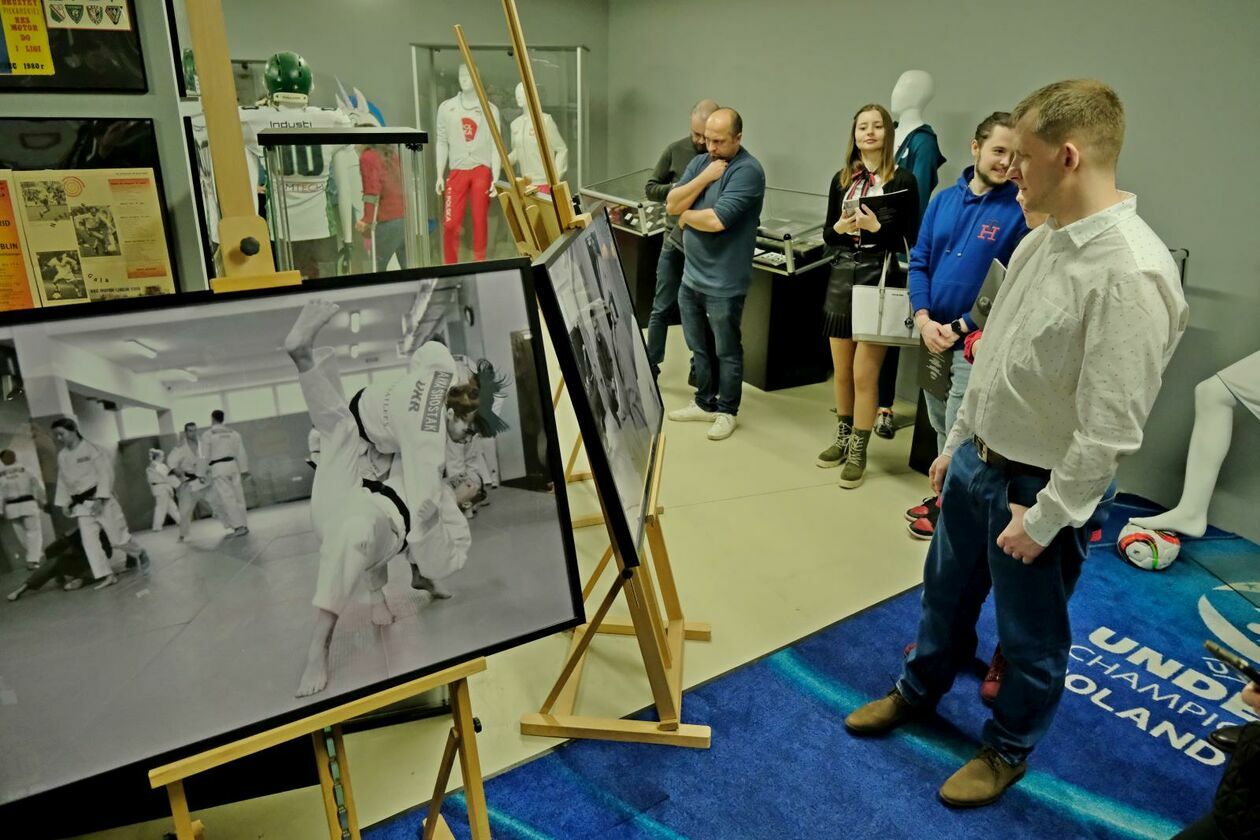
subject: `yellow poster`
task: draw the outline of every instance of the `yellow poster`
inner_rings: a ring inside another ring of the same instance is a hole
[[[9,172],[0,170],[0,311],[6,311],[34,308],[37,299],[33,294],[25,255],[24,238],[14,202]]]
[[[55,75],[55,70],[50,49],[44,15],[43,0],[0,0],[0,26],[3,30],[3,38],[0,42],[0,75]]]
[[[28,264],[43,305],[52,305],[174,293],[175,289],[154,173],[150,168],[129,169],[14,171],[12,178],[27,245]]]

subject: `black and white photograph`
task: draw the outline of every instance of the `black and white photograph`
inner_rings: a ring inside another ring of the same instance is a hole
[[[22,186],[22,198],[30,220],[34,222],[52,222],[68,220],[70,216],[65,189],[60,181],[51,179],[42,181],[23,181]]]
[[[646,497],[649,491],[654,452],[663,417],[662,401],[652,373],[608,219],[602,207],[592,214],[592,222],[547,259],[543,282],[549,286],[557,302],[564,335],[556,337],[557,325],[549,324],[558,351],[570,350],[619,499],[638,550],[642,540]]]
[[[121,254],[117,229],[113,214],[108,206],[92,205],[75,206],[71,212],[73,218],[76,240],[82,257],[96,257],[117,256]]]
[[[86,300],[87,294],[79,253],[73,250],[37,252],[36,257],[39,268],[41,282],[44,284],[46,299],[59,301]]]
[[[7,371],[0,409],[0,485],[7,500],[0,515],[0,690],[0,805],[104,772],[312,712],[441,667],[575,626],[583,616],[569,512],[529,271],[516,266],[463,275],[442,271],[411,272],[411,280],[210,298],[195,306],[113,304],[65,319],[0,326],[0,367]]]

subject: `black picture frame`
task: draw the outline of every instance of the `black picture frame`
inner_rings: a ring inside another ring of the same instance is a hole
[[[646,343],[635,319],[632,301],[608,218],[606,205],[600,203],[589,209],[594,220],[586,229],[566,233],[539,257],[534,267],[539,302],[580,429],[594,480],[605,511],[606,520],[624,563],[632,567],[638,565],[644,537],[646,510],[655,477],[653,471],[663,431],[664,412],[659,387],[649,372],[650,386],[648,393],[654,396],[658,419],[651,434],[641,495],[637,501],[639,514],[635,522],[629,521],[625,496],[618,487],[602,423],[597,417],[596,405],[602,399],[576,384],[587,382],[570,336],[575,326],[567,321],[553,273],[559,261],[603,227],[607,229],[617,264],[615,277],[605,278],[619,285],[618,294],[624,292],[622,317],[627,318],[635,337],[633,350],[647,359]],[[641,389],[645,383],[640,378],[635,384]],[[588,445],[597,440],[600,446]]]
[[[134,788],[146,770],[306,717],[478,657],[489,656],[580,625],[586,621],[570,508],[563,475],[563,462],[553,412],[543,411],[547,441],[546,450],[563,552],[572,617],[419,668],[365,684],[353,690],[319,697],[286,712],[273,715],[165,750],[134,758],[100,773],[74,779],[0,804],[0,814],[17,813],[26,801],[37,799],[43,803],[57,801],[58,791],[70,791],[100,776],[113,775],[129,780],[127,793],[140,797],[149,791]],[[0,312],[0,330],[57,322],[86,321],[110,316],[147,313],[160,320],[164,311],[246,301],[259,301],[386,285],[402,286],[422,279],[464,277],[509,272],[519,277],[531,336],[534,368],[539,378],[539,393],[544,401],[551,392],[541,333],[534,276],[526,259],[511,259],[459,265],[419,268],[360,275],[349,278],[317,278],[295,286],[226,293],[199,291],[178,295],[90,302],[73,306]]]
[[[143,94],[149,91],[147,73],[134,0],[110,0],[111,5],[124,3],[133,26],[128,31],[47,28],[49,47],[56,73],[49,76],[0,75],[0,93],[104,93]],[[43,0],[40,14],[44,15],[49,0]]]
[[[154,173],[168,261],[176,294],[184,288],[179,264],[172,248],[173,236],[170,210],[165,189],[155,122],[149,118],[117,117],[12,117],[0,117],[0,168],[17,171],[48,170],[151,168]]]

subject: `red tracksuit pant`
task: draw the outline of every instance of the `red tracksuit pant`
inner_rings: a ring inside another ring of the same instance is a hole
[[[490,201],[489,191],[492,181],[492,173],[488,166],[479,166],[469,170],[451,170],[446,181],[443,229],[444,262],[449,265],[457,262],[466,205],[470,199],[473,219],[473,244],[474,260],[481,261],[486,258],[488,209]]]

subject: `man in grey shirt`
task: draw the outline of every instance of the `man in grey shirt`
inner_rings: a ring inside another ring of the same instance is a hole
[[[1024,238],[1011,257],[1007,276],[992,308],[968,388],[944,449],[930,470],[934,491],[943,492],[940,519],[927,557],[918,640],[892,693],[853,712],[844,723],[855,735],[882,734],[931,710],[976,651],[976,621],[989,590],[993,590],[999,642],[1008,667],[978,754],[945,782],[938,794],[946,804],[959,807],[988,805],[1025,774],[1026,759],[1052,722],[1063,692],[1072,637],[1068,605],[1088,550],[1090,533],[1107,519],[1118,460],[1137,451],[1165,369],[1187,325],[1188,310],[1168,248],[1137,214],[1136,197],[1116,189],[1116,165],[1124,134],[1124,109],[1114,90],[1097,80],[1074,80],[1052,84],[1031,94],[1015,108],[1015,154],[1008,176],[1022,190],[1027,211],[1048,213],[1049,220]]]
[[[653,374],[659,377],[659,367],[665,356],[667,328],[669,315],[676,305],[684,267],[682,232],[677,226],[677,216],[667,214],[665,232],[656,272],[657,282],[647,331],[647,351]],[[713,99],[705,99],[695,105],[690,115],[690,135],[673,142],[664,151],[644,189],[647,199],[665,203],[669,192],[679,180],[692,160],[706,151],[704,133],[706,121],[719,106]]]

